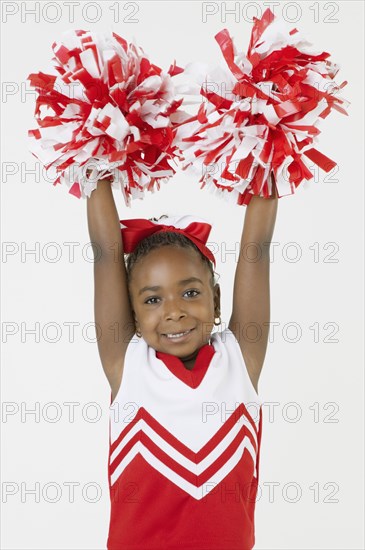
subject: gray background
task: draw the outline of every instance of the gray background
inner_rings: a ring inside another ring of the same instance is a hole
[[[25,11],[35,8],[33,2],[7,2],[2,15],[2,79],[6,86],[2,102],[2,242],[9,254],[2,257],[2,379],[3,421],[2,491],[3,549],[105,549],[109,517],[109,500],[107,479],[109,387],[99,360],[93,324],[93,269],[87,229],[86,202],[67,194],[67,190],[25,170],[34,169],[38,161],[27,150],[27,129],[36,127],[33,116],[35,93],[25,94],[27,75],[32,72],[51,72],[52,43],[68,28],[113,30],[130,41],[134,36],[152,61],[166,70],[175,58],[180,67],[192,60],[225,64],[213,35],[227,26],[238,47],[247,50],[252,24],[249,19],[264,12],[263,2],[237,2],[239,18],[229,15],[223,21],[223,3],[210,3],[216,13],[203,22],[201,2],[157,2],[119,3],[120,22],[115,21],[116,3],[98,3],[100,18],[93,2],[74,3],[74,22],[69,22],[69,10],[63,2],[38,3],[39,19]],[[326,50],[341,67],[335,82],[349,81],[342,94],[350,101],[349,118],[334,111],[322,124],[317,148],[338,163],[338,171],[329,175],[319,170],[316,180],[300,186],[296,195],[280,199],[273,241],[271,272],[271,321],[277,325],[272,331],[258,390],[265,404],[261,459],[260,498],[256,505],[256,549],[363,549],[363,329],[363,73],[363,2],[342,2],[281,2],[274,10],[306,34],[319,51]],[[232,303],[233,280],[245,210],[211,195],[181,170],[161,191],[126,208],[120,192],[114,192],[120,218],[141,217],[189,213],[204,217],[214,225],[209,242],[218,244],[217,264],[222,294],[222,321],[228,324]],[[76,243],[73,259],[66,243]],[[39,415],[23,414],[38,407]],[[74,484],[74,499],[70,497],[70,484]],[[39,336],[26,332],[36,327]],[[75,324],[73,339],[69,325]]]

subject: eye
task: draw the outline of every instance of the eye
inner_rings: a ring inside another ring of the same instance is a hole
[[[150,300],[157,300],[158,298],[156,297],[152,297],[145,301],[145,304],[149,304],[150,302]],[[154,303],[156,302],[152,302],[152,305],[156,304]]]
[[[195,292],[196,294],[194,295],[200,294],[200,292],[196,290],[189,290],[184,293],[186,294],[191,292]],[[196,296],[191,296],[194,297]]]

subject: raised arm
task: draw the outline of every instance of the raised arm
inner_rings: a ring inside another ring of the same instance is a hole
[[[110,182],[106,180],[99,180],[97,187],[87,199],[87,207],[88,229],[94,252],[94,311],[97,334],[98,349],[102,365],[112,390],[112,399],[114,399],[119,388],[122,376],[126,348],[134,333],[133,315],[129,298],[127,284],[127,276],[124,262],[123,249],[119,218],[115,204]]]
[[[270,246],[276,219],[278,201],[275,184],[272,198],[253,197],[246,209],[244,224],[241,240],[240,252],[235,274],[233,296],[233,306],[232,313],[228,327],[235,335],[240,345],[241,351],[252,382],[256,390],[266,353],[269,332],[270,310]]]

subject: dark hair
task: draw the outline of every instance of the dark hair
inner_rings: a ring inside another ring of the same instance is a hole
[[[130,282],[133,268],[137,262],[151,251],[168,245],[183,248],[191,248],[195,250],[209,269],[211,274],[211,284],[213,289],[215,282],[215,276],[214,265],[206,256],[202,254],[198,247],[188,238],[185,235],[171,231],[164,231],[162,232],[157,232],[149,236],[140,241],[133,252],[125,255],[125,261],[128,283]],[[158,222],[161,218],[168,217],[167,215],[163,215],[158,218],[150,218],[150,221]]]

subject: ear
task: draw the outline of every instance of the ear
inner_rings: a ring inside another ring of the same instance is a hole
[[[221,294],[220,293],[220,288],[219,284],[216,284],[214,287],[214,311],[217,316],[219,316],[221,312],[220,299]]]

